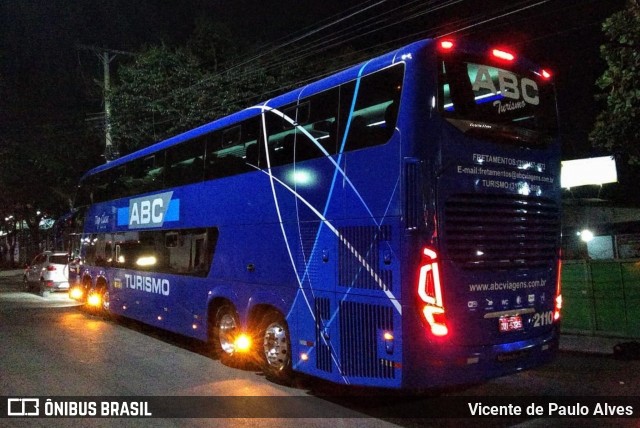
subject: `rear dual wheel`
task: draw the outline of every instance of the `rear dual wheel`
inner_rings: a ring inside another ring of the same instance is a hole
[[[287,323],[283,316],[279,312],[273,311],[269,311],[262,319],[260,330],[262,338],[262,346],[259,350],[260,355],[264,372],[267,377],[281,382],[288,381],[291,375],[292,367],[291,348],[290,335]],[[261,344],[258,344],[259,349]]]
[[[269,311],[263,315],[259,323],[253,339],[253,350],[250,354],[255,358],[250,358],[244,362],[257,359],[266,377],[279,382],[286,382],[290,378],[292,368],[290,334],[287,323],[283,316],[278,311]],[[241,360],[237,358],[236,339],[241,330],[238,315],[234,307],[228,302],[219,307],[215,312],[213,324],[211,330],[211,340],[214,356],[220,358],[224,363],[242,364]]]

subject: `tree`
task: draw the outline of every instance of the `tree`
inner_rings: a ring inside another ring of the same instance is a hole
[[[225,61],[229,61],[237,52],[237,39],[235,39],[230,29],[226,24],[215,21],[206,16],[201,16],[196,19],[195,29],[188,43],[188,47],[192,53],[202,61],[203,66],[214,72],[218,72],[221,66]]]
[[[110,94],[111,106],[111,121],[113,141],[121,153],[128,153],[192,128],[273,97],[315,78],[330,70],[335,70],[362,59],[362,54],[342,46],[336,49],[310,49],[306,46],[288,46],[286,51],[280,50],[257,56],[251,61],[241,61],[235,65],[230,61],[237,56],[239,44],[228,27],[204,17],[196,21],[195,31],[185,47],[171,48],[166,45],[152,46],[136,55],[134,62],[120,65]]]
[[[112,89],[111,95],[112,115],[111,120],[114,143],[118,145],[121,152],[129,152],[141,148],[245,107],[258,100],[258,96],[275,86],[274,79],[269,73],[265,73],[256,65],[248,66],[232,72],[215,72],[205,69],[201,64],[200,59],[185,48],[172,49],[163,45],[151,47],[137,56],[134,63],[121,65],[118,71],[118,81]]]
[[[194,123],[193,100],[189,88],[203,77],[197,59],[185,49],[172,49],[164,45],[152,47],[136,56],[134,63],[121,65],[117,73],[117,82],[110,93],[112,112],[111,122],[114,142],[118,145],[121,152],[129,152],[170,136]]]
[[[598,116],[593,130],[590,135],[593,145],[623,156],[631,164],[640,164],[640,0],[628,0],[627,7],[623,10],[614,14],[603,23],[603,31],[609,41],[601,47],[601,56],[606,61],[608,68],[597,81],[597,85],[601,91],[598,98],[606,101],[606,107]]]
[[[0,217],[12,219],[4,224],[5,231],[15,231],[15,226],[24,222],[29,229],[31,243],[35,246],[40,243],[40,222],[44,217],[55,218],[69,211],[80,175],[99,163],[100,144],[92,137],[82,114],[66,112],[50,122],[33,123],[30,127],[25,127],[16,133],[6,132],[0,142]],[[32,254],[36,249],[28,249]]]

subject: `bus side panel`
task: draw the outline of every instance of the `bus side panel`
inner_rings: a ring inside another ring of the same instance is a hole
[[[303,288],[298,294],[293,310],[299,321],[298,339],[294,344],[294,369],[338,383],[386,387],[397,387],[401,384],[402,338],[402,326],[400,262],[401,221],[398,208],[401,199],[399,150],[396,139],[386,145],[372,149],[347,153],[341,165],[343,171],[358,171],[352,176],[347,174],[348,179],[339,179],[331,201],[327,204],[334,213],[342,213],[339,219],[331,218],[316,231],[317,223],[301,222],[300,227],[303,246],[308,241],[304,262]],[[375,175],[377,170],[386,172],[376,180],[365,180],[358,177]],[[360,175],[364,170],[371,173]]]

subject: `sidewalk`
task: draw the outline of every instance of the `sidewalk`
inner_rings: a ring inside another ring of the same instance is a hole
[[[10,270],[0,270],[0,277],[5,277],[20,276],[23,274],[24,270],[25,269],[14,269]]]
[[[618,343],[633,341],[633,339],[618,337],[617,338],[582,335],[564,333],[566,334],[561,334],[559,347],[561,351],[587,353],[607,355],[613,355],[613,347]]]

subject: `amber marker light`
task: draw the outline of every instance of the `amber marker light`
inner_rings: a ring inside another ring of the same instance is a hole
[[[83,292],[81,288],[77,287],[73,287],[70,292],[69,295],[69,297],[75,300],[80,300],[78,299],[82,298]]]
[[[101,298],[99,294],[93,293],[92,293],[88,296],[87,303],[88,305],[96,307],[100,306],[101,302]]]
[[[251,346],[251,339],[247,334],[241,333],[236,338],[234,342],[236,352],[246,352],[250,350]]]

